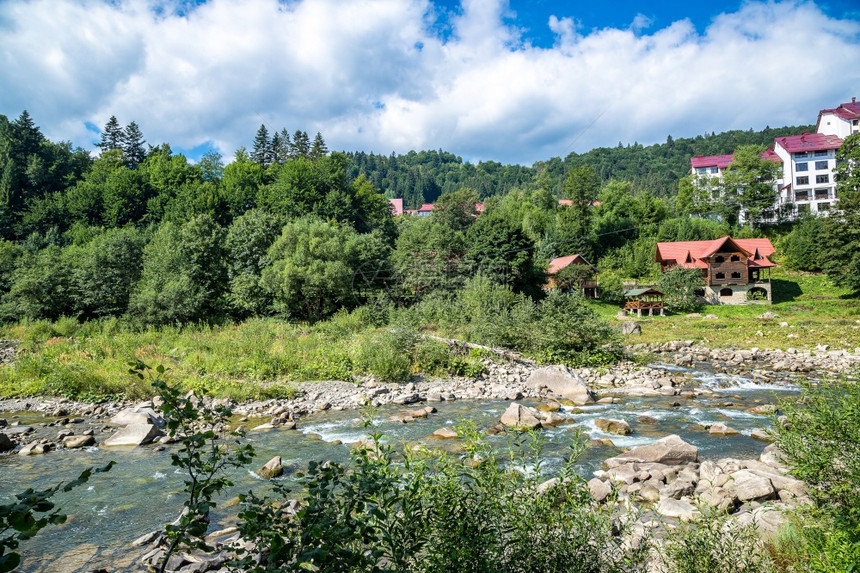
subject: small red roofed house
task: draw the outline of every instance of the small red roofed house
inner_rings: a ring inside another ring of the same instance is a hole
[[[663,272],[674,266],[700,269],[705,282],[705,287],[700,295],[704,302],[712,304],[745,304],[749,302],[772,302],[772,288],[769,269],[776,266],[768,257],[774,253],[774,249],[769,239],[734,239],[728,236],[709,241],[657,242],[655,261],[659,263]]]
[[[564,290],[570,290],[574,288],[581,288],[586,298],[598,298],[597,288],[598,284],[596,280],[597,268],[590,264],[585,258],[578,254],[552,259],[547,270],[548,278],[547,289],[560,288]],[[576,273],[571,272],[563,273],[559,276],[560,272],[572,266],[577,269]]]
[[[860,103],[856,102],[856,97],[852,97],[851,102],[843,103],[832,109],[826,109],[820,110],[816,126],[816,132],[827,135],[834,135],[844,139],[844,138],[856,133],[860,132]]]

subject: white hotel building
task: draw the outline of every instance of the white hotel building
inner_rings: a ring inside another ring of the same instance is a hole
[[[836,164],[835,155],[845,137],[860,132],[860,106],[853,97],[851,102],[840,104],[837,108],[821,110],[818,117],[816,133],[776,138],[772,149],[768,149],[761,157],[782,163],[782,176],[774,182],[780,193],[774,206],[772,221],[776,218],[776,214],[781,212],[792,218],[808,213],[817,214],[826,214],[838,200],[833,171]],[[732,160],[733,155],[705,156],[691,157],[692,176],[699,178],[719,178]]]

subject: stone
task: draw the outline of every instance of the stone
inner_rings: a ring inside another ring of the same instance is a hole
[[[656,508],[657,513],[666,517],[674,518],[678,518],[684,521],[691,521],[698,512],[695,506],[688,502],[671,498],[662,498],[659,502]]]
[[[633,431],[629,424],[625,420],[611,419],[597,418],[595,421],[595,425],[600,429],[606,432],[622,435],[629,435],[633,433]]]
[[[262,478],[265,479],[271,479],[282,475],[283,471],[282,460],[281,456],[275,456],[255,472]]]
[[[8,436],[4,433],[0,433],[0,452],[8,451],[14,449],[15,445]]]
[[[440,439],[454,439],[459,438],[459,435],[452,429],[448,427],[445,427],[438,429],[432,433],[432,437],[433,436]]]
[[[692,495],[695,491],[695,487],[692,482],[681,479],[676,479],[664,487],[660,493],[661,498],[668,498],[681,499],[682,497]]]
[[[746,412],[755,414],[764,415],[772,415],[777,413],[778,409],[777,405],[769,404],[763,404],[748,408],[747,407]]]
[[[772,320],[780,317],[779,316],[779,315],[773,312],[769,311],[758,316],[758,319],[768,320]]]
[[[642,333],[641,325],[635,322],[629,321],[621,323],[620,328],[621,334],[626,335],[641,335]]]
[[[733,491],[741,502],[748,501],[761,501],[772,499],[776,496],[776,491],[770,479],[756,474],[748,470],[740,470],[731,474],[731,481],[727,482],[726,489]]]
[[[66,449],[73,449],[95,445],[95,438],[91,435],[71,435],[63,438],[63,444]]]
[[[568,419],[561,415],[557,413],[553,412],[543,412],[539,415],[542,427],[554,427],[568,421]]]
[[[642,415],[638,417],[637,416],[637,421],[643,424],[657,424],[658,422],[659,421],[655,418],[647,415]]]
[[[275,425],[271,423],[265,423],[260,425],[259,425],[251,429],[251,431],[264,431],[271,430],[275,428]]]
[[[645,501],[650,502],[657,502],[660,498],[660,493],[659,489],[655,486],[650,484],[646,485],[643,484],[643,487],[638,491],[638,496]]]
[[[768,442],[773,442],[774,440],[773,436],[765,429],[754,429],[750,434],[751,437],[758,440]]]
[[[137,423],[135,424],[130,424],[120,430],[101,444],[102,447],[136,446],[147,444],[164,434],[156,426],[146,423]]]
[[[33,427],[26,425],[11,425],[3,429],[4,433],[8,436],[17,435],[21,435],[31,433],[35,430]]]
[[[503,426],[524,430],[539,428],[541,424],[534,410],[522,405],[517,402],[512,402],[500,419]]]
[[[650,444],[634,448],[614,458],[607,459],[603,464],[608,467],[612,467],[631,462],[653,462],[670,465],[684,464],[697,461],[699,448],[682,440],[678,435],[672,434]]]
[[[593,478],[587,483],[591,496],[598,502],[602,502],[611,494],[612,490],[611,486],[606,482],[597,478]]]
[[[132,424],[140,424],[161,425],[163,420],[160,414],[151,408],[143,407],[137,407],[133,408],[128,408],[121,411],[111,418],[107,423],[112,426],[123,427]]]
[[[581,377],[566,366],[560,365],[539,368],[531,372],[526,382],[529,387],[538,388],[546,387],[553,393],[571,401],[576,405],[581,405],[594,403],[595,399],[593,394]]]
[[[736,435],[740,433],[737,430],[721,422],[719,422],[712,425],[709,429],[709,434],[714,435],[720,435],[724,436],[731,435]]]
[[[19,450],[17,454],[23,456],[44,454],[53,449],[53,445],[49,443],[44,443],[37,440],[32,442],[31,442]]]

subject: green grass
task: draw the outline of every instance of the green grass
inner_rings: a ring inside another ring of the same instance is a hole
[[[641,342],[655,344],[675,340],[691,340],[711,347],[758,348],[794,348],[814,347],[818,344],[826,344],[834,348],[853,350],[860,345],[860,300],[849,297],[849,292],[833,285],[827,277],[821,274],[795,273],[777,267],[772,273],[774,304],[722,305],[703,305],[696,310],[703,315],[714,314],[718,319],[688,318],[685,313],[669,313],[664,317],[641,317],[643,335],[626,337],[627,344]],[[621,306],[595,302],[593,307],[602,317],[614,318]],[[767,311],[777,313],[778,319],[764,320],[756,318]],[[780,327],[779,322],[788,322],[788,327]]]

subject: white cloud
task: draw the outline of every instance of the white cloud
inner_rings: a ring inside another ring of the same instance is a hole
[[[504,0],[466,0],[451,22],[451,35],[436,34],[436,7],[428,0],[213,0],[177,15],[188,2],[131,0],[29,0],[0,4],[0,112],[14,117],[26,107],[49,137],[89,146],[94,138],[84,122],[102,125],[112,113],[123,123],[137,121],[150,143],[166,142],[187,149],[211,141],[228,157],[238,146],[249,144],[258,125],[323,132],[330,148],[384,152],[442,148],[469,158],[525,163],[621,141],[647,143],[705,132],[814,122],[817,110],[846,101],[860,85],[860,23],[829,18],[814,3],[746,3],[738,12],[721,15],[700,35],[685,18],[658,30],[645,16],[637,16],[627,29],[604,28],[585,33],[576,26],[576,14],[557,14],[547,21],[557,40],[552,48],[536,48],[503,21],[511,14]]]

